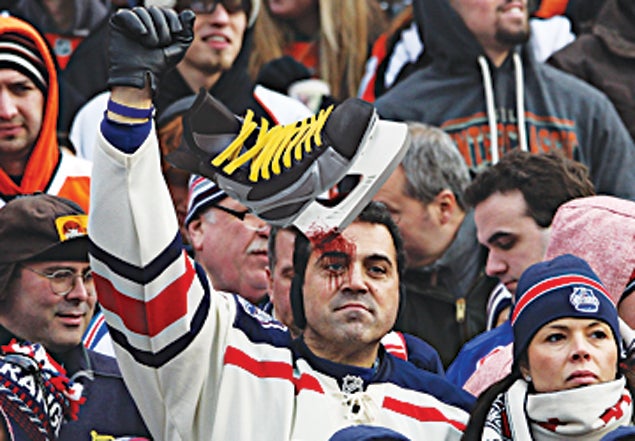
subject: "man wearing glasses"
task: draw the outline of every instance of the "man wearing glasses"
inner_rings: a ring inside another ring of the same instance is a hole
[[[190,180],[188,211],[185,221],[190,242],[194,251],[195,259],[204,267],[210,278],[215,289],[239,294],[252,303],[259,304],[264,300],[267,293],[268,284],[266,270],[268,264],[267,249],[269,226],[237,201],[231,198],[213,182],[205,178],[194,175]]]
[[[251,30],[261,6],[261,0],[177,0],[174,7],[178,12],[189,8],[197,15],[194,27],[194,38],[184,57],[176,67],[165,74],[161,81],[161,87],[154,101],[159,116],[168,105],[179,99],[198,92],[202,87],[222,102],[234,113],[241,114],[248,108],[259,109],[258,116],[267,116],[253,97],[253,83],[247,73],[245,56],[243,48],[250,46],[247,41],[251,36]]]
[[[0,212],[0,345],[6,345],[14,338],[25,341],[42,344],[65,369],[70,378],[83,384],[86,403],[82,405],[78,420],[63,425],[59,440],[90,439],[91,431],[110,436],[150,436],[124,384],[115,359],[84,349],[81,339],[93,314],[96,298],[88,255],[87,216],[79,206],[69,200],[46,194],[37,194],[20,197],[9,202]]]

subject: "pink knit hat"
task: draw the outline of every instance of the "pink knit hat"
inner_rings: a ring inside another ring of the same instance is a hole
[[[562,205],[558,210],[553,220],[550,240],[546,253],[545,260],[550,260],[557,256],[568,253],[573,254],[587,261],[596,274],[600,277],[616,305],[630,282],[635,269],[635,202],[609,196],[592,196],[572,200]]]

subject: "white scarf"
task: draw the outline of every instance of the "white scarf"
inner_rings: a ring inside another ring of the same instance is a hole
[[[568,438],[587,441],[598,440],[603,436],[621,426],[626,426],[630,424],[633,408],[632,399],[625,385],[624,377],[614,381],[578,388],[550,393],[528,394],[526,382],[522,379],[517,380],[508,391],[495,400],[488,415],[482,436],[482,440],[532,440],[541,441],[560,440]],[[511,438],[506,437],[502,428],[508,425],[511,433]]]

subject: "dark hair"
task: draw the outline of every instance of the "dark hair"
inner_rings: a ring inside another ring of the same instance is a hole
[[[465,201],[474,208],[495,193],[506,193],[518,189],[522,194],[528,207],[528,215],[532,217],[539,226],[543,228],[549,227],[558,208],[564,203],[572,199],[594,195],[595,191],[586,166],[576,161],[566,158],[562,153],[555,151],[542,154],[533,154],[529,152],[515,150],[503,156],[499,162],[479,173],[465,191]]]
[[[386,206],[381,202],[371,201],[362,211],[354,221],[382,225],[387,228],[391,236],[396,251],[397,263],[397,270],[400,282],[400,309],[405,299],[403,287],[403,278],[406,266],[405,263],[405,254],[403,245],[403,241],[398,228]],[[302,288],[308,262],[312,249],[310,240],[303,234],[297,234],[294,246],[293,260],[294,276],[291,288],[291,303],[295,324],[302,330],[306,325]]]
[[[283,227],[272,225],[270,229],[268,240],[267,250],[268,258],[268,263],[269,269],[273,272],[275,265],[277,261],[276,246],[276,240],[277,234],[281,231],[288,231],[292,233],[297,237],[301,235],[298,229],[294,225]]]
[[[384,225],[388,230],[390,234],[397,253],[397,268],[399,276],[402,277],[405,270],[405,253],[403,247],[403,240],[397,226],[385,205],[379,202],[371,201],[363,210],[355,220],[355,222],[361,222]],[[293,261],[295,274],[302,274],[302,282],[306,268],[312,249],[309,239],[303,234],[298,234],[295,243]]]
[[[469,420],[462,436],[461,441],[474,441],[481,440],[483,431],[488,414],[493,403],[500,394],[505,392],[512,386],[514,382],[523,377],[518,369],[514,369],[510,374],[490,386],[478,396],[477,401],[471,412]]]

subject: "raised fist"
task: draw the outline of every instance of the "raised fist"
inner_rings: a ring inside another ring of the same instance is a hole
[[[112,16],[109,23],[109,61],[108,84],[110,88],[117,86],[126,86],[142,88],[149,84],[153,93],[155,92],[160,78],[167,71],[174,67],[183,57],[193,39],[193,26],[195,15],[191,10],[185,10],[178,14],[173,10],[154,7],[146,8],[137,7],[130,9],[121,9]]]

